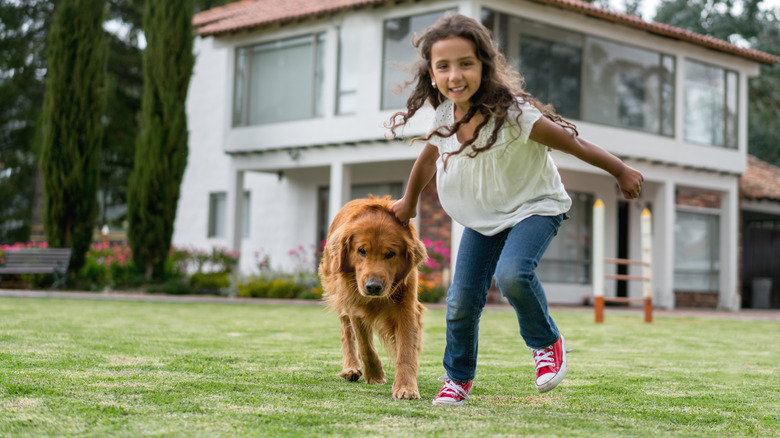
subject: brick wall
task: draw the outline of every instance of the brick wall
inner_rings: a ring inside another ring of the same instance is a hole
[[[719,192],[703,190],[684,188],[677,188],[676,195],[676,204],[686,206],[719,209],[721,206],[721,195]]]
[[[716,308],[718,303],[718,292],[691,292],[675,291],[675,308]]]

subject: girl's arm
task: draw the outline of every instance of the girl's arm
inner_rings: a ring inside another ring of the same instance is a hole
[[[417,215],[417,206],[420,194],[433,177],[436,172],[436,162],[439,156],[437,147],[427,142],[417,159],[412,169],[404,196],[392,205],[391,210],[402,224],[406,222]]]
[[[640,172],[628,166],[615,156],[598,146],[586,140],[579,138],[546,117],[542,117],[534,124],[530,135],[530,139],[546,146],[571,154],[585,162],[600,168],[609,173],[615,178],[620,189],[626,199],[634,199],[639,196],[644,178]]]

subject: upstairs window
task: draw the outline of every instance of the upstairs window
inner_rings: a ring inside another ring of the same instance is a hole
[[[237,49],[235,72],[233,126],[246,126],[314,118],[323,116],[323,82],[325,33],[319,33],[298,37],[274,41]]]
[[[673,87],[674,61],[672,57],[652,51],[588,36],[586,48],[586,58],[583,81],[584,120],[597,123],[628,128],[670,136],[674,135],[673,118],[674,85]]]
[[[383,49],[382,101],[381,106],[382,110],[393,109],[399,109],[405,107],[406,101],[411,93],[411,87],[404,87],[405,83],[412,79],[411,69],[417,57],[417,51],[412,45],[412,36],[422,34],[425,29],[436,22],[447,11],[440,11],[419,15],[385,20],[384,25]]]
[[[709,145],[731,148],[737,148],[738,76],[736,72],[694,61],[685,60],[684,97],[684,139],[691,142]]]
[[[526,90],[545,104],[552,104],[558,113],[564,117],[670,136],[674,135],[674,58],[652,51],[605,40],[525,19],[495,12],[485,9],[482,14],[482,22],[491,31],[508,60],[524,77]]]

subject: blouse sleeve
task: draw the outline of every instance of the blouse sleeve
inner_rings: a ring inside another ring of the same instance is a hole
[[[518,100],[521,112],[519,120],[519,125],[520,133],[518,140],[524,143],[528,141],[533,125],[543,116],[540,110],[529,102],[519,99]],[[511,120],[515,120],[517,116],[516,111],[511,111],[510,116]]]
[[[439,105],[437,109],[436,109],[434,117],[425,135],[429,135],[440,128],[449,126],[449,124],[446,116],[449,102],[448,100]],[[440,149],[443,145],[444,137],[433,135],[427,142]]]

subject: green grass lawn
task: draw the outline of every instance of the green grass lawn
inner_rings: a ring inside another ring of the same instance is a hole
[[[643,323],[640,314],[607,313],[604,325],[593,324],[591,312],[565,310],[552,312],[572,351],[567,379],[555,390],[542,396],[534,390],[532,357],[519,338],[513,311],[487,309],[482,318],[478,375],[467,407],[431,407],[431,399],[440,388],[441,362],[444,346],[444,310],[434,309],[425,313],[424,347],[419,378],[422,400],[400,401],[391,399],[392,368],[383,352],[389,383],[379,386],[340,380],[341,355],[338,318],[319,306],[256,304],[146,302],[21,298],[0,298],[0,436],[406,436],[777,436],[780,430],[780,329],[778,322],[659,317],[651,324]]]

